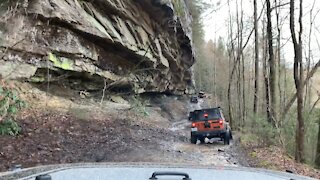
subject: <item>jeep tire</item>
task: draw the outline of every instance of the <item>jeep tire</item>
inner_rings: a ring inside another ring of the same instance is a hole
[[[197,137],[192,135],[191,136],[191,142],[192,144],[196,144],[197,142]]]
[[[230,143],[230,133],[231,132],[227,131],[226,132],[224,135],[224,145],[229,145]]]

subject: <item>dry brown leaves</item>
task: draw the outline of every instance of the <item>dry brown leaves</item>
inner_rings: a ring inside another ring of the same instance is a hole
[[[288,156],[284,151],[282,148],[275,146],[269,146],[271,147],[257,148],[253,148],[250,153],[249,156],[256,160],[255,166],[263,168],[271,169],[285,172],[287,170],[291,171],[298,174],[315,178],[320,179],[320,170],[318,170],[308,165],[299,163],[296,163],[293,158]]]

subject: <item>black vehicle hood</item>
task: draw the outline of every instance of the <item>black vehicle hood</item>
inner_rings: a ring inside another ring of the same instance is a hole
[[[162,172],[166,171],[173,172],[181,172],[189,174],[190,178],[193,180],[212,180],[217,179],[221,180],[225,179],[232,180],[240,179],[253,180],[288,180],[292,179],[297,180],[307,180],[312,178],[289,173],[273,171],[269,170],[243,167],[220,167],[206,166],[192,165],[170,164],[138,163],[85,163],[81,164],[65,164],[55,165],[41,166],[19,170],[20,171],[0,173],[0,180],[18,179],[25,180],[34,180],[38,175],[47,174],[51,176],[53,180],[61,180],[65,179],[70,180],[103,180],[128,180],[149,179],[154,171]],[[178,176],[174,179],[182,179],[182,176]]]

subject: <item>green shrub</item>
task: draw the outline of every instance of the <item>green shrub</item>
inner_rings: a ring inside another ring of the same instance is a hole
[[[318,132],[319,124],[318,126],[319,120],[319,116],[317,111],[320,111],[319,109],[315,109],[312,113],[309,113],[309,111],[306,111],[305,114],[305,155],[306,162],[312,165],[314,165],[314,160],[316,157],[316,153],[318,137]]]
[[[8,135],[15,136],[19,134],[21,130],[21,127],[17,124],[18,123],[10,119],[7,120],[4,120],[0,125],[0,135]]]
[[[304,115],[305,134],[305,138],[304,147],[305,147],[304,156],[306,160],[307,163],[313,165],[313,162],[315,158],[315,152],[317,143],[318,125],[317,123],[318,119],[316,115],[316,112],[310,113],[309,114],[309,110],[305,110]],[[294,156],[295,154],[296,126],[297,126],[296,113],[295,109],[294,109],[287,114],[287,118],[283,120],[283,123],[281,129],[284,139],[284,144],[286,151],[290,156]]]
[[[184,2],[181,0],[174,0],[172,1],[174,9],[176,13],[179,17],[183,17],[185,16],[185,12],[184,8],[185,8],[183,4]]]
[[[17,113],[24,107],[25,107],[25,103],[20,98],[17,91],[13,86],[6,83],[6,82],[2,81],[0,84],[0,135],[10,135],[14,136],[18,134],[22,130],[19,126],[15,121]]]
[[[295,152],[295,146],[296,130],[296,126],[297,122],[296,117],[296,113],[292,112],[294,113],[288,113],[287,118],[282,120],[282,125],[281,129],[284,139],[284,146],[286,151],[290,156],[294,156]]]
[[[146,107],[148,103],[147,101],[140,99],[142,98],[136,97],[132,97],[132,104],[131,102],[133,110],[139,115],[144,116],[149,116],[148,108]]]
[[[297,121],[295,108],[291,110],[287,115],[285,119],[281,119],[281,125],[278,129],[273,127],[269,125],[263,124],[267,121],[262,118],[256,119],[253,126],[247,126],[250,127],[254,127],[251,133],[257,135],[261,141],[261,138],[277,145],[284,147],[286,152],[289,156],[294,157],[295,153],[295,149],[296,131]],[[316,111],[316,109],[313,113],[309,113],[309,110],[305,110],[304,114],[305,132],[305,141],[304,145],[305,149],[304,155],[307,163],[312,165],[315,158],[315,152],[317,143],[318,125],[318,118]],[[283,144],[281,144],[279,140],[280,134],[281,134]],[[261,128],[265,126],[268,128]],[[251,120],[247,122],[251,122]],[[262,136],[265,135],[265,137]],[[269,140],[266,139],[269,138]]]

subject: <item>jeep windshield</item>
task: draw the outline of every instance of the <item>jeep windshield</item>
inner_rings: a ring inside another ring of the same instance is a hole
[[[212,109],[207,109],[201,110],[197,110],[192,113],[192,118],[193,116],[192,120],[195,121],[213,120],[217,120],[221,119],[221,114],[219,109],[218,108],[214,108]]]

